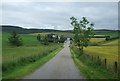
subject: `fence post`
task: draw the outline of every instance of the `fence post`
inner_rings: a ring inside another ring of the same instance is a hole
[[[107,60],[106,57],[104,63],[105,61],[105,68],[107,68]]]
[[[98,57],[98,62],[99,60],[99,55]]]
[[[99,56],[97,57],[98,63],[99,66]]]
[[[92,59],[93,61],[93,57],[92,55]]]
[[[117,74],[117,62],[115,62],[115,71]]]

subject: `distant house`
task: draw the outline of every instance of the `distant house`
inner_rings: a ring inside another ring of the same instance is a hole
[[[60,36],[56,34],[47,34],[48,37],[53,38],[57,38],[57,36],[60,40]]]
[[[69,38],[74,38],[74,36],[66,35],[64,35],[64,37]]]
[[[48,37],[53,37],[53,38],[58,36],[55,34],[47,34]]]

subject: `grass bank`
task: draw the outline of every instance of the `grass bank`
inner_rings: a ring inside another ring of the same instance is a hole
[[[3,79],[6,80],[6,79],[10,80],[15,79],[19,79],[19,78],[31,73],[31,72],[36,71],[34,70],[41,66],[53,57],[64,47],[59,47],[61,48],[58,48],[54,50],[50,51],[52,52],[47,52],[45,56],[39,59],[39,58],[37,55],[38,59],[36,61],[32,60],[34,61],[29,63],[25,62],[27,63],[25,65],[21,65],[17,66],[16,67],[14,70],[10,70],[4,73],[3,74]],[[26,61],[27,61],[31,61],[27,59]]]
[[[86,54],[83,55],[78,58],[76,58],[77,54],[77,52],[72,49],[74,48],[69,49],[71,50],[72,58],[73,58],[76,65],[80,71],[81,72],[82,72],[85,77],[92,80],[92,81],[96,81],[96,79],[117,79],[117,74],[115,73],[113,73],[105,69],[105,68],[98,65],[97,60],[91,60],[91,58],[88,58]]]
[[[23,46],[18,47],[12,46],[9,44],[9,40],[8,39],[10,35],[9,33],[2,33],[2,73],[3,71],[2,75],[3,79],[16,79],[30,73],[30,72],[34,71],[34,69],[40,66],[46,62],[50,59],[56,54],[58,53],[56,52],[59,52],[63,45],[64,44],[54,43],[49,43],[49,45],[44,45],[40,42],[37,40],[36,36],[34,36],[26,34],[18,34],[22,39]]]

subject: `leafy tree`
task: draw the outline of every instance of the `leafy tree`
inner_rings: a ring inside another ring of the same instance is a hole
[[[43,44],[45,45],[49,45],[48,36],[45,36],[43,40]]]
[[[79,21],[74,17],[69,18],[72,20],[71,25],[74,26],[74,39],[73,40],[75,44],[76,44],[79,49],[80,53],[78,56],[78,57],[83,54],[83,48],[88,46],[91,36],[95,35],[94,34],[93,30],[94,24],[89,22],[86,17],[81,17],[83,18]]]
[[[67,38],[62,35],[61,35],[60,39],[60,43],[64,43],[64,42]]]
[[[37,36],[37,40],[40,41],[41,41],[41,35],[39,33]]]
[[[59,36],[57,35],[54,40],[55,40],[56,43],[60,42],[59,41]]]
[[[14,46],[21,46],[22,44],[22,40],[18,34],[17,35],[16,31],[14,31],[10,34],[12,35],[7,39],[9,39],[9,43]]]

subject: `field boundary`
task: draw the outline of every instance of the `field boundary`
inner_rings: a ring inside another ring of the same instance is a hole
[[[76,65],[80,71],[82,73],[83,73],[84,76],[89,79],[92,79],[92,80],[93,81],[93,79],[113,79],[117,79],[118,78],[118,74],[116,73],[112,73],[107,70],[104,68],[93,63],[92,64],[88,64],[82,61],[81,62],[81,58],[77,58],[75,50],[74,52],[72,48],[70,48],[70,49],[72,56],[73,59]],[[87,61],[87,62],[91,60],[90,59],[89,57],[87,58],[86,59],[86,61],[85,59],[85,58],[83,58],[86,62]]]
[[[39,68],[43,65],[48,61],[54,57],[57,53],[63,49],[63,47],[60,47],[55,50],[51,52],[46,56],[41,59],[40,59],[33,63],[31,63],[25,66],[22,66],[18,68],[11,73],[9,73],[4,77],[2,77],[3,81],[5,80],[9,80],[10,78],[10,80],[15,79],[19,79],[19,78],[29,74],[33,72],[38,68]],[[18,75],[15,75],[16,74]]]

